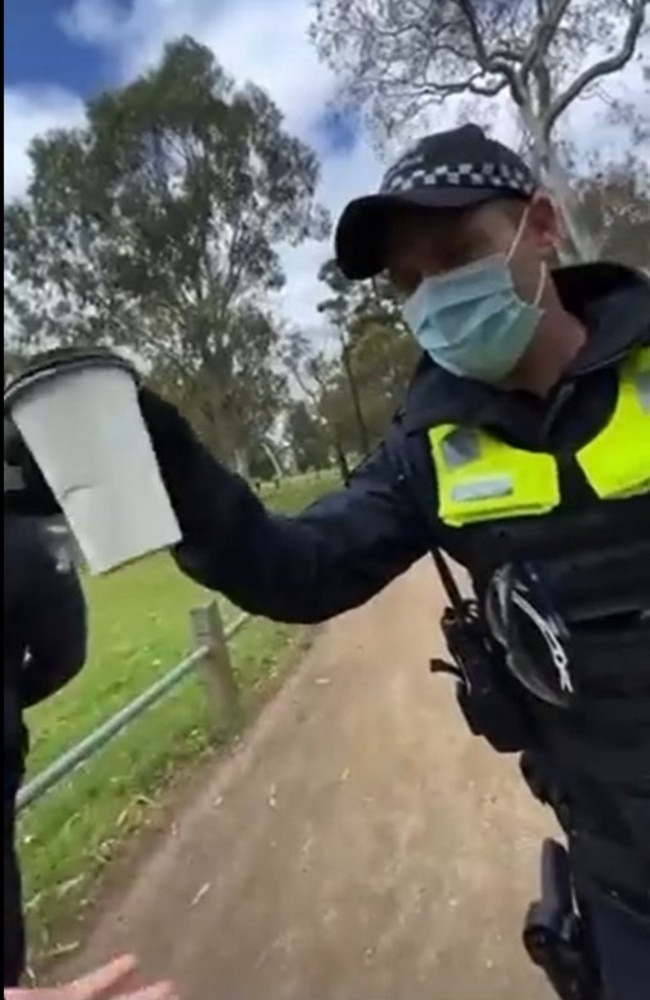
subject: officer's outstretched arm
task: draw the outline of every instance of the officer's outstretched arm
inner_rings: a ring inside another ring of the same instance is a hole
[[[357,472],[348,486],[317,501],[300,515],[289,517],[268,512],[245,481],[218,464],[199,443],[175,410],[145,390],[141,402],[163,475],[182,528],[183,541],[175,554],[180,567],[189,575],[208,588],[221,591],[242,608],[280,621],[309,623],[320,621],[365,602],[426,552],[420,520],[400,483],[400,474],[385,445],[380,446]]]

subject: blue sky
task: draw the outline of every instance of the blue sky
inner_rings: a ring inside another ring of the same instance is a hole
[[[68,28],[68,18],[75,5],[68,0],[38,0],[39,17],[34,18],[34,7],[30,0],[7,0],[5,11],[5,86],[23,88],[47,87],[54,84],[85,98],[115,82],[115,64],[102,45],[74,35]],[[315,108],[313,125],[314,141],[323,146],[324,152],[346,152],[352,149],[358,136],[357,120],[354,116],[324,108]],[[113,0],[111,6],[123,16],[127,16],[133,5],[131,0]]]
[[[63,0],[7,0],[4,13],[5,33],[5,86],[32,86],[56,84],[83,95],[89,94],[111,78],[106,60],[97,57],[97,48],[71,40],[61,26],[61,16],[70,5]]]

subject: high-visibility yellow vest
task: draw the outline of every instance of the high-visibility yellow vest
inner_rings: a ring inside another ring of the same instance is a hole
[[[545,514],[557,507],[561,500],[557,465],[554,457],[545,453],[528,452],[511,446],[481,430],[444,423],[429,430],[430,447],[436,472],[439,498],[439,517],[448,525],[455,527],[488,520]],[[621,367],[617,402],[610,421],[595,438],[577,452],[576,458],[597,496],[603,500],[618,499],[650,492],[650,348],[644,348],[631,355]]]

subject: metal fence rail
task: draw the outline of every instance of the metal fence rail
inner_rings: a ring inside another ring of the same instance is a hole
[[[199,666],[203,668],[204,674],[219,711],[233,715],[239,711],[239,692],[232,668],[227,642],[250,620],[250,615],[243,613],[224,630],[216,601],[206,606],[193,609],[190,614],[195,649],[182,661],[80,741],[65,752],[20,789],[17,798],[17,810],[21,811],[34,803],[89,759],[133,721],[162,699]]]

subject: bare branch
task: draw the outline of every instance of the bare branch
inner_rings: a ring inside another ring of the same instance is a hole
[[[648,5],[647,0],[632,0],[629,22],[619,52],[595,63],[580,74],[555,99],[548,110],[543,123],[544,133],[548,138],[555,123],[562,114],[591,83],[600,77],[614,73],[623,68],[632,57],[643,26]]]
[[[558,26],[570,3],[570,0],[554,0],[544,14],[543,6],[538,5],[538,13],[540,19],[533,33],[526,52],[519,68],[519,77],[523,80],[534,65],[542,61],[546,56],[557,31]]]
[[[466,78],[442,82],[422,80],[420,83],[417,79],[411,82],[409,87],[401,86],[400,91],[401,95],[405,100],[418,101],[423,98],[428,98],[438,101],[443,101],[449,96],[469,92],[481,96],[493,97],[508,86],[508,81],[502,77],[492,82],[481,82],[484,77],[484,73],[476,73]]]
[[[486,83],[482,84],[470,81],[467,88],[470,92],[476,95],[486,97],[491,97],[495,96],[503,90],[509,85],[509,81],[503,77],[490,84]]]
[[[511,63],[516,65],[520,63],[524,56],[522,49],[513,45],[512,48],[501,48],[493,50],[491,54],[491,58]]]
[[[472,0],[457,0],[458,6],[464,17],[472,42],[478,64],[484,72],[493,75],[501,75],[509,86],[515,102],[519,104],[525,100],[525,95],[522,89],[520,77],[512,61],[487,52]],[[478,91],[483,96],[493,96],[504,88],[500,87],[497,91],[490,91],[486,94]]]

